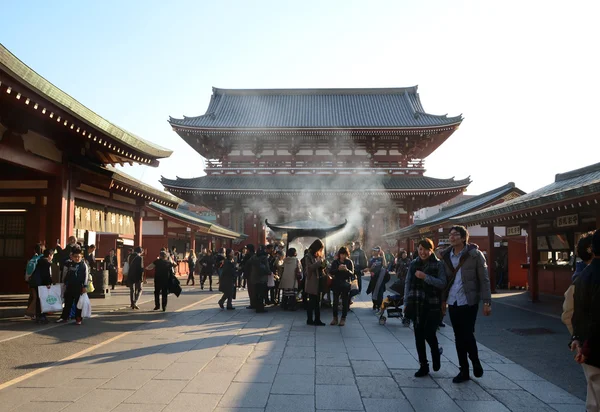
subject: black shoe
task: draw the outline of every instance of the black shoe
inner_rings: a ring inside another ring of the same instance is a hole
[[[325,323],[324,323],[319,320],[318,321],[314,321],[314,325],[317,326],[325,326]]]
[[[420,369],[413,375],[418,378],[427,376],[429,373],[429,367],[427,363],[423,364],[421,364]]]
[[[479,360],[472,362],[473,364],[473,373],[475,377],[479,378],[483,376],[484,372],[483,368]]]
[[[157,306],[152,310],[156,311],[160,309],[160,308],[161,307]]]
[[[208,290],[212,292],[213,291],[212,287]]]
[[[230,307],[225,308],[228,310],[235,310],[235,307],[230,306]]]
[[[440,328],[446,327],[446,325],[442,320],[439,325],[439,327],[442,327]]]
[[[470,377],[468,373],[463,373],[461,370],[457,376],[452,379],[453,383],[462,383],[467,381],[470,380]]]
[[[224,309],[224,305],[222,301],[219,301],[218,304],[221,309]]]
[[[163,307],[162,310],[164,313],[166,311],[166,307]]]
[[[441,347],[439,347],[437,355],[432,353],[432,357],[433,369],[435,372],[439,371],[441,367],[441,356],[443,352],[443,348]]]
[[[308,319],[306,323],[308,325],[313,325],[315,324],[313,320],[312,319]]]

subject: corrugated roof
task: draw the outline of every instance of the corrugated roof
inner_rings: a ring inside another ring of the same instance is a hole
[[[384,235],[384,237],[392,238],[397,237],[407,236],[414,233],[418,233],[419,229],[429,227],[429,226],[442,224],[454,217],[471,211],[475,211],[486,205],[495,201],[512,192],[516,191],[523,195],[524,192],[517,188],[512,181],[505,185],[482,194],[465,200],[461,202],[443,209],[438,213],[427,218],[416,222],[412,225]]]
[[[109,122],[51,83],[25,64],[0,44],[0,69],[4,70],[10,75],[52,103],[74,116],[82,120],[99,131],[129,147],[136,149],[150,157],[165,158],[171,155],[172,151],[149,142]]]
[[[174,180],[162,177],[161,182],[165,187],[185,189],[225,191],[231,190],[288,191],[345,191],[350,190],[357,191],[408,190],[439,190],[466,187],[470,182],[469,178],[460,180],[450,179],[439,179],[422,176],[389,176],[367,175],[354,176],[310,175],[266,175],[254,176],[208,175],[202,177],[186,179],[178,178]]]
[[[209,106],[205,114],[198,117],[170,118],[170,125],[193,128],[375,128],[415,128],[447,126],[462,123],[462,116],[449,117],[425,113],[415,86],[406,88],[346,89],[222,89],[214,88]]]
[[[586,196],[600,193],[600,162],[592,165],[565,173],[556,175],[555,182],[529,193],[501,204],[489,207],[479,211],[462,215],[455,218],[467,222],[475,222],[510,214],[531,209],[547,207],[556,202],[573,201]]]

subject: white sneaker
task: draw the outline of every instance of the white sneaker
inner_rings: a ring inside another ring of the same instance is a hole
[[[60,318],[54,323],[61,323],[65,322],[65,319],[61,318]]]

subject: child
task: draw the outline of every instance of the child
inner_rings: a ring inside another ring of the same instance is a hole
[[[61,323],[67,321],[72,306],[77,304],[81,295],[87,292],[87,287],[89,279],[89,274],[88,267],[82,259],[82,251],[79,246],[75,246],[71,249],[70,258],[66,263],[64,270],[65,290],[64,307],[61,316],[55,323]],[[76,324],[81,326],[82,322],[81,309],[76,309]]]

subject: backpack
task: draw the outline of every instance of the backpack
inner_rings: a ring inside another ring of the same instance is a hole
[[[39,259],[43,256],[41,255],[34,255],[28,262],[26,268],[25,277],[25,281],[28,282],[35,270]]]

